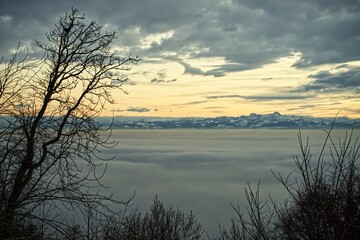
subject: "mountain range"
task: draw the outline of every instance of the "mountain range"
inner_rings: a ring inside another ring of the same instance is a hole
[[[128,117],[124,116],[108,117],[102,117],[98,118],[99,124],[107,126],[112,125],[112,128],[133,129],[162,129],[185,128],[208,129],[237,128],[295,128],[299,129],[308,128],[323,128],[330,129],[335,119],[334,128],[360,128],[360,119],[355,119],[344,117],[331,118],[294,115],[283,115],[278,112],[275,112],[270,114],[260,114],[252,113],[248,116],[230,117],[226,116],[210,118],[172,118],[150,117]]]

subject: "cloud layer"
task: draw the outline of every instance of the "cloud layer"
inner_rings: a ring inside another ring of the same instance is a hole
[[[101,2],[95,1],[75,1],[67,0],[59,2],[52,2],[41,0],[29,1],[19,1],[3,0],[0,4],[0,32],[5,33],[0,36],[1,55],[7,54],[11,48],[15,48],[17,42],[25,43],[41,37],[52,27],[55,21],[73,6],[84,12],[91,18],[97,20],[107,28],[120,32],[118,42],[135,54],[143,56],[163,57],[169,53],[174,54],[178,57],[222,57],[229,63],[208,73],[219,77],[225,72],[256,68],[265,64],[272,62],[280,57],[287,56],[293,52],[301,52],[301,59],[293,66],[302,67],[328,63],[340,63],[352,60],[359,60],[360,52],[359,44],[360,38],[360,17],[359,13],[360,5],[357,0],[301,1],[225,0],[216,1],[206,0],[193,1],[189,0],[125,1],[106,0]],[[203,74],[201,69],[192,68],[183,63],[187,73],[198,74]]]
[[[319,92],[341,92],[349,90],[360,94],[360,67],[353,67],[355,68],[350,68],[340,72],[332,73],[329,71],[321,71],[314,74],[309,75],[308,77],[314,80],[308,84],[304,85],[297,89],[297,91],[301,91],[308,92],[312,91]]]
[[[275,179],[269,169],[280,172],[286,176],[294,168],[293,155],[300,154],[296,136],[298,130],[263,130],[135,130],[121,130],[113,132],[113,139],[120,141],[115,149],[103,149],[102,153],[105,158],[110,158],[115,155],[114,160],[110,161],[105,179],[105,184],[110,186],[109,191],[115,192],[115,195],[125,198],[136,192],[134,204],[146,208],[156,194],[164,201],[182,209],[192,210],[209,232],[216,231],[218,223],[228,224],[234,213],[228,202],[244,207],[245,201],[243,190],[248,181],[253,187],[260,179],[261,183],[261,196],[266,198],[267,194],[271,194],[274,200],[282,201],[285,197],[283,188]],[[326,135],[325,131],[304,130],[303,137],[309,136],[314,159],[316,159]],[[341,136],[342,132],[334,132],[334,137]]]

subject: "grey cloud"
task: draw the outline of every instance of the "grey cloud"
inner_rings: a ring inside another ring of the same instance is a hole
[[[193,67],[189,64],[184,62],[179,62],[184,68],[184,72],[185,74],[198,75],[204,75],[205,73],[199,68]]]
[[[127,85],[134,86],[138,84],[136,82],[131,80],[128,80],[124,83]]]
[[[211,75],[215,77],[223,77],[225,76],[225,72],[223,70],[219,69],[213,69],[215,70],[211,70],[207,72],[206,71],[206,75]]]
[[[246,96],[245,98],[249,100],[265,101],[270,100],[293,100],[306,99],[312,97],[313,97],[313,95],[309,96],[311,95],[272,95],[274,96],[268,95],[269,96],[264,95],[266,96]]]
[[[183,67],[184,65],[184,72],[185,74],[198,75],[207,76],[222,77],[226,75],[226,73],[240,71],[248,69],[249,68],[242,64],[232,63],[231,63],[220,65],[212,69],[205,72],[199,68],[194,67],[187,63],[183,62],[179,62]]]
[[[360,16],[358,12],[360,6],[358,0],[352,0],[339,2],[334,0],[328,1],[312,1],[308,0],[304,1],[256,1],[242,0],[238,3],[246,5],[253,10],[259,10],[263,11],[265,17],[262,19],[268,18],[266,23],[260,24],[259,28],[267,27],[261,35],[267,36],[267,39],[275,41],[283,39],[284,46],[290,47],[295,51],[301,52],[302,56],[299,62],[293,65],[297,67],[304,67],[326,63],[339,63],[359,59],[360,49],[355,47],[359,42],[360,29],[358,28],[360,21]],[[277,42],[272,42],[277,46]]]
[[[8,23],[12,21],[12,17],[7,15],[3,15],[1,16],[0,17],[0,22],[4,24],[4,23]]]
[[[130,107],[126,109],[126,111],[131,112],[137,112],[139,113],[148,112],[151,110],[145,107]]]
[[[1,19],[10,21],[0,21],[0,55],[6,57],[10,55],[10,49],[13,49],[17,47],[18,43],[22,46],[30,47],[35,53],[41,50],[34,48],[34,39],[42,41],[45,39],[45,33],[52,28],[58,18],[71,9],[70,5],[72,1],[54,2],[48,2],[36,0],[31,2],[22,0],[18,1],[4,0],[0,2],[0,13]],[[27,46],[29,42],[31,45]]]
[[[222,77],[226,75],[226,73],[245,70],[244,66],[237,64],[226,64],[219,66],[218,66],[213,69],[209,70],[205,72],[199,68],[194,67],[184,62],[180,62],[180,64],[184,66],[184,73],[187,74],[194,75],[211,76],[218,77]]]
[[[348,68],[351,66],[347,64],[342,64],[338,66],[337,65],[336,69]]]
[[[229,63],[203,74],[220,77],[225,75],[227,71],[238,71],[257,68],[274,61],[280,57],[288,56],[294,52],[301,52],[301,58],[293,67],[304,67],[327,63],[343,63],[360,59],[360,50],[359,46],[360,28],[359,2],[355,0],[334,1],[310,1],[240,0],[231,2],[204,0],[195,1],[191,0],[124,1],[106,0],[101,2],[92,0],[86,1],[65,0],[56,2],[43,0],[27,1],[22,1],[2,0],[0,6],[0,55],[7,55],[10,49],[16,47],[17,42],[31,42],[35,39],[42,40],[45,33],[51,29],[58,18],[73,6],[86,13],[90,20],[94,19],[109,29],[118,31],[119,38],[115,43],[126,47],[127,51],[143,58],[165,58],[167,52],[173,52],[180,60],[184,56],[189,56],[193,58],[204,57],[222,57]],[[172,37],[159,42],[152,42],[148,48],[140,48],[141,39],[150,34],[167,32],[174,31]],[[202,70],[188,67],[185,72],[195,74],[201,74]]]
[[[307,77],[312,78],[326,78],[331,76],[332,74],[328,71],[320,71],[320,72],[313,74],[312,74]]]
[[[167,76],[165,72],[158,72],[157,74],[159,78],[166,78],[166,76]]]
[[[138,84],[134,81],[127,78],[124,79],[118,80],[112,80],[111,83],[115,85],[128,85],[133,86]]]
[[[331,73],[327,71],[323,71],[307,76],[316,80],[300,87],[294,90],[294,92],[298,91],[299,92],[303,91],[304,92],[312,91],[321,92],[338,92],[346,90],[359,91],[360,85],[360,67],[351,68],[346,71],[335,73]]]
[[[314,96],[310,95],[303,95],[293,94],[289,94],[287,95],[254,95],[250,96],[238,95],[220,95],[208,96],[205,98],[210,99],[224,99],[239,98],[249,100],[259,101],[284,100],[296,100],[309,98]]]
[[[337,102],[330,103],[332,102],[328,103],[322,104],[311,104],[299,105],[298,107],[290,108],[286,109],[292,111],[292,110],[296,110],[313,109],[321,109],[323,107],[327,107],[325,108],[329,109],[329,106],[333,106],[341,104]],[[339,109],[337,108],[333,108],[334,110]]]
[[[152,83],[168,83],[175,82],[178,80],[176,79],[167,80],[163,79],[153,78],[153,79],[149,81]]]
[[[245,98],[245,96],[239,95],[215,95],[213,96],[208,96],[205,98],[210,99],[216,99],[231,98]]]
[[[150,82],[154,82],[157,83],[165,81],[163,80],[159,80],[158,78],[154,78],[150,80]]]
[[[348,109],[345,109],[349,111],[357,114],[360,113],[360,108],[356,109],[352,109],[346,108]]]
[[[360,101],[360,96],[356,94],[353,94],[349,95],[343,97],[346,99],[352,99],[356,102]],[[360,91],[354,91],[359,93],[360,93]]]
[[[308,104],[304,105],[301,105],[297,107],[291,108],[286,109],[290,111],[298,110],[311,109],[317,107],[317,105],[313,104]]]
[[[150,80],[151,83],[167,83],[176,82],[177,80],[178,79],[174,79],[166,80],[167,74],[164,72],[158,72],[157,75],[158,76]]]
[[[213,69],[206,72],[205,73],[204,75],[212,75],[215,77],[222,77],[226,75],[226,73],[233,72],[241,71],[250,69],[252,68],[247,65],[234,63],[228,63],[230,64],[225,64],[217,67]]]
[[[204,107],[204,109],[223,109],[223,106],[210,106],[208,107]]]
[[[196,105],[208,102],[209,101],[191,101],[193,102],[189,102],[180,104],[173,105],[176,106],[185,106],[192,105]]]

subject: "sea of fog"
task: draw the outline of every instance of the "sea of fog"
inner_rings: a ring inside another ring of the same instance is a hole
[[[111,138],[119,143],[115,148],[101,150],[104,158],[114,157],[108,164],[107,172],[103,179],[103,183],[110,187],[106,190],[113,193],[117,199],[127,199],[135,193],[135,197],[131,204],[141,211],[147,210],[156,196],[166,204],[185,211],[192,211],[208,232],[213,234],[218,228],[218,224],[227,226],[235,213],[229,203],[240,206],[243,210],[246,203],[244,189],[248,183],[255,188],[260,180],[260,194],[265,200],[269,194],[278,202],[283,201],[287,195],[283,188],[274,177],[270,170],[287,175],[294,167],[293,156],[301,154],[297,138],[298,130],[251,129],[201,130],[188,129],[190,130],[178,129],[180,130],[114,130]],[[305,130],[301,132],[305,139],[309,136],[309,142],[314,158],[318,156],[327,133],[322,130]],[[335,140],[344,135],[346,130],[337,130],[332,133]],[[353,134],[359,137],[359,130]]]

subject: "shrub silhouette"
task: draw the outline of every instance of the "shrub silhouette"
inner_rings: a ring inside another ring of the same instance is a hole
[[[313,163],[308,142],[304,144],[300,133],[299,136],[299,142],[301,147],[302,153],[301,157],[295,157],[295,161],[298,171],[301,176],[302,182],[292,182],[277,175],[278,180],[282,183],[291,196],[287,204],[282,206],[278,212],[278,227],[286,239],[360,239],[360,176],[359,167],[356,163],[360,156],[359,151],[360,146],[357,137],[353,142],[353,132],[345,136],[344,140],[337,143],[332,139],[329,132],[326,141],[330,141],[330,150],[327,156],[331,159],[326,159],[323,148],[318,159]]]
[[[156,197],[148,212],[146,212],[143,217],[138,211],[136,211],[124,216],[119,215],[109,218],[103,229],[103,240],[110,240],[120,239],[129,240],[147,240],[151,239],[162,240],[196,240],[201,239],[203,232],[203,228],[192,213],[186,213],[178,209],[175,210],[172,206],[165,207],[163,203]]]
[[[357,162],[360,157],[360,150],[359,137],[354,137],[354,132],[347,132],[343,140],[335,141],[331,135],[333,127],[326,134],[326,138],[318,157],[314,160],[309,144],[309,139],[304,140],[299,130],[298,138],[301,152],[301,156],[294,156],[296,170],[285,176],[273,172],[274,176],[282,183],[289,195],[288,199],[282,204],[277,204],[273,201],[262,201],[259,197],[259,184],[255,191],[249,185],[245,192],[248,204],[246,215],[242,214],[239,209],[234,207],[238,218],[231,220],[231,225],[228,229],[220,227],[218,234],[212,237],[213,240],[267,239],[360,239],[360,172]]]

